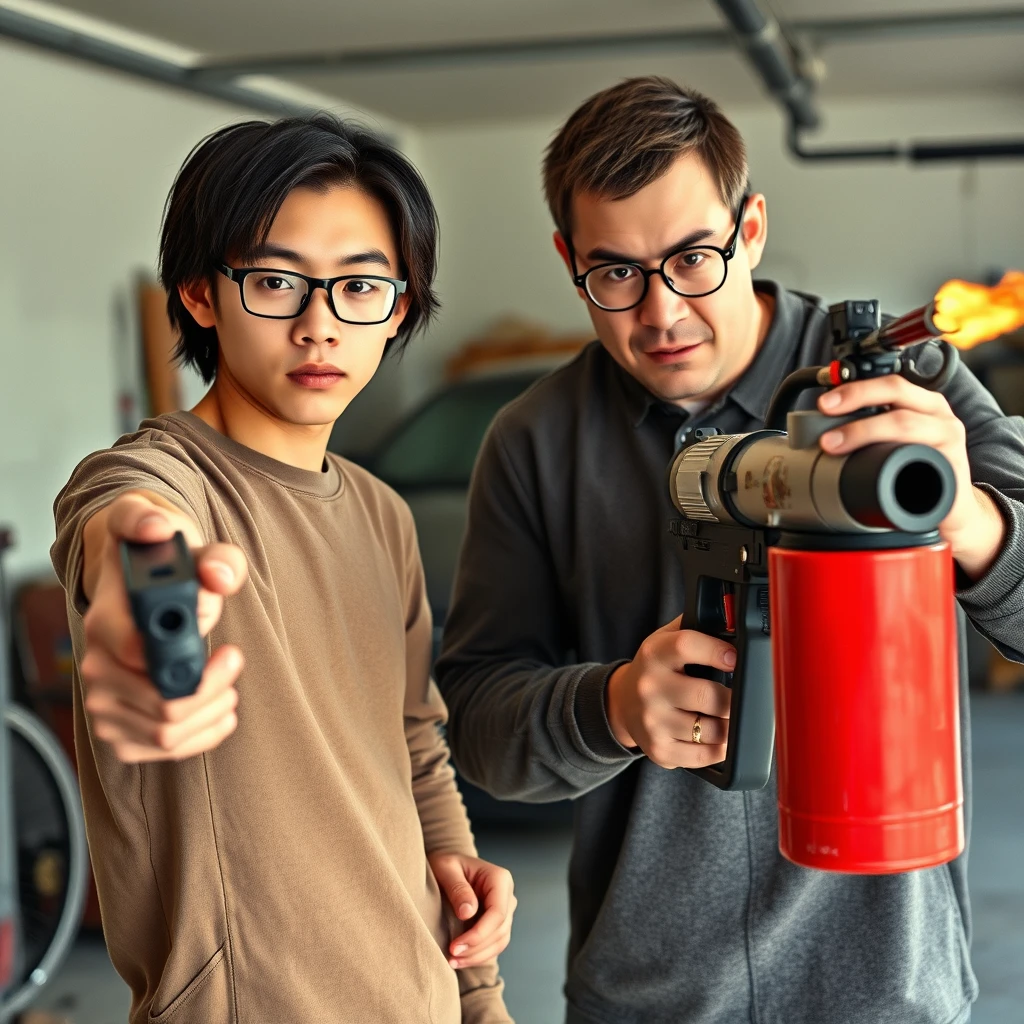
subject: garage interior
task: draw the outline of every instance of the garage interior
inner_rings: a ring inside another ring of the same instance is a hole
[[[108,446],[151,413],[192,408],[206,390],[196,374],[171,366],[172,335],[154,273],[163,199],[184,156],[200,137],[232,121],[324,108],[367,121],[385,132],[422,172],[437,205],[441,228],[440,316],[400,360],[389,360],[336,426],[330,448],[377,472],[409,501],[420,529],[438,643],[463,524],[466,489],[482,433],[498,408],[593,339],[591,327],[554,248],[539,175],[542,152],[568,113],[591,94],[629,76],[659,74],[697,88],[717,100],[748,141],[753,188],[767,196],[772,232],[758,275],[833,301],[871,296],[895,314],[918,307],[953,277],[992,286],[1024,261],[1024,7],[1015,2],[954,0],[758,0],[750,3],[707,0],[379,0],[370,7],[324,0],[195,0],[142,4],[127,0],[0,0],[0,460],[1,656],[8,657],[14,745],[54,744],[71,758],[69,642],[62,595],[50,568],[54,498],[84,455]],[[1024,1023],[1024,671],[970,635],[974,801],[969,867],[974,918],[973,963],[981,988],[971,1024]],[[520,1023],[562,1022],[571,806],[501,804],[464,784],[482,856],[511,869],[520,901],[511,944],[500,960],[509,1010]],[[82,876],[83,917],[66,923],[20,1017],[22,1024],[114,1024],[127,1018],[130,995],[106,955],[94,890]],[[1008,415],[1024,415],[1023,328],[961,355]],[[26,753],[17,779],[26,828],[75,796]],[[47,862],[39,861],[31,877],[45,889]]]

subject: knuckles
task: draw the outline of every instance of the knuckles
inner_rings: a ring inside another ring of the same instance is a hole
[[[80,664],[80,674],[83,681],[88,687],[94,686],[101,682],[102,678],[102,660],[99,655],[92,650],[88,650],[84,656]]]
[[[88,647],[98,644],[100,638],[100,634],[102,618],[102,610],[99,602],[93,602],[83,617],[84,636]]]
[[[654,638],[648,637],[640,646],[637,659],[643,666],[659,660],[658,651],[658,644]]]
[[[644,734],[648,736],[653,736],[657,731],[659,723],[659,719],[657,715],[647,707],[641,714],[639,719],[641,728]]]
[[[694,711],[705,713],[710,713],[715,707],[715,688],[710,681],[694,679],[690,696]]]
[[[899,409],[891,414],[893,418],[894,425],[900,433],[911,433],[919,423],[920,414],[908,409]]]
[[[648,753],[648,758],[661,768],[671,769],[677,767],[675,757],[674,744],[667,742],[655,740],[650,746]]]
[[[122,762],[127,764],[136,763],[141,760],[135,747],[124,740],[123,742],[113,742],[111,745],[116,757]]]
[[[170,753],[177,746],[178,730],[174,725],[164,723],[158,726],[153,730],[152,737],[152,741],[153,745],[162,751]]]
[[[658,688],[656,680],[647,674],[643,674],[637,679],[636,688],[637,697],[645,704],[650,701],[656,696]]]

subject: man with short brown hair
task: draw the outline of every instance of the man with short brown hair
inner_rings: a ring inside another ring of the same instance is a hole
[[[570,883],[572,929],[566,990],[569,1024],[961,1024],[978,990],[969,960],[970,922],[965,857],[940,868],[878,878],[800,869],[779,856],[775,778],[760,792],[724,792],[678,769],[722,760],[730,702],[727,688],[686,674],[685,665],[731,669],[736,655],[728,644],[682,627],[683,571],[669,536],[665,471],[675,451],[695,426],[713,425],[730,434],[760,429],[774,388],[792,370],[830,360],[828,318],[819,300],[752,277],[767,240],[766,198],[749,190],[743,139],[713,102],[661,78],[630,80],[595,96],[571,116],[548,150],[544,178],[559,249],[599,339],[500,413],[483,446],[471,490],[469,522],[437,677],[450,709],[449,742],[462,775],[502,798],[538,801],[577,799]],[[825,451],[844,453],[878,441],[926,443],[945,454],[954,469],[958,495],[940,530],[957,563],[957,599],[976,626],[1009,657],[1024,660],[1024,420],[1008,417],[963,366],[939,394],[892,376],[806,394],[825,413],[888,405],[890,410],[825,433]],[[966,678],[962,678],[964,749],[969,751]]]

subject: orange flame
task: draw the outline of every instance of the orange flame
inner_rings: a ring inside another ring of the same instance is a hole
[[[933,322],[951,344],[960,349],[968,349],[1024,326],[1024,272],[1008,271],[997,286],[988,287],[959,280],[952,280],[943,285],[935,296]]]

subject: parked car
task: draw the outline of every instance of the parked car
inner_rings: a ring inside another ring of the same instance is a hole
[[[486,431],[499,410],[552,368],[551,362],[468,377],[443,386],[393,428],[370,455],[339,453],[357,462],[394,488],[410,506],[416,525],[434,626],[434,656],[438,655],[459,552],[466,523],[468,490],[473,467]],[[569,801],[544,805],[497,801],[460,778],[458,782],[472,819],[476,822],[546,823],[568,821],[571,817]]]

